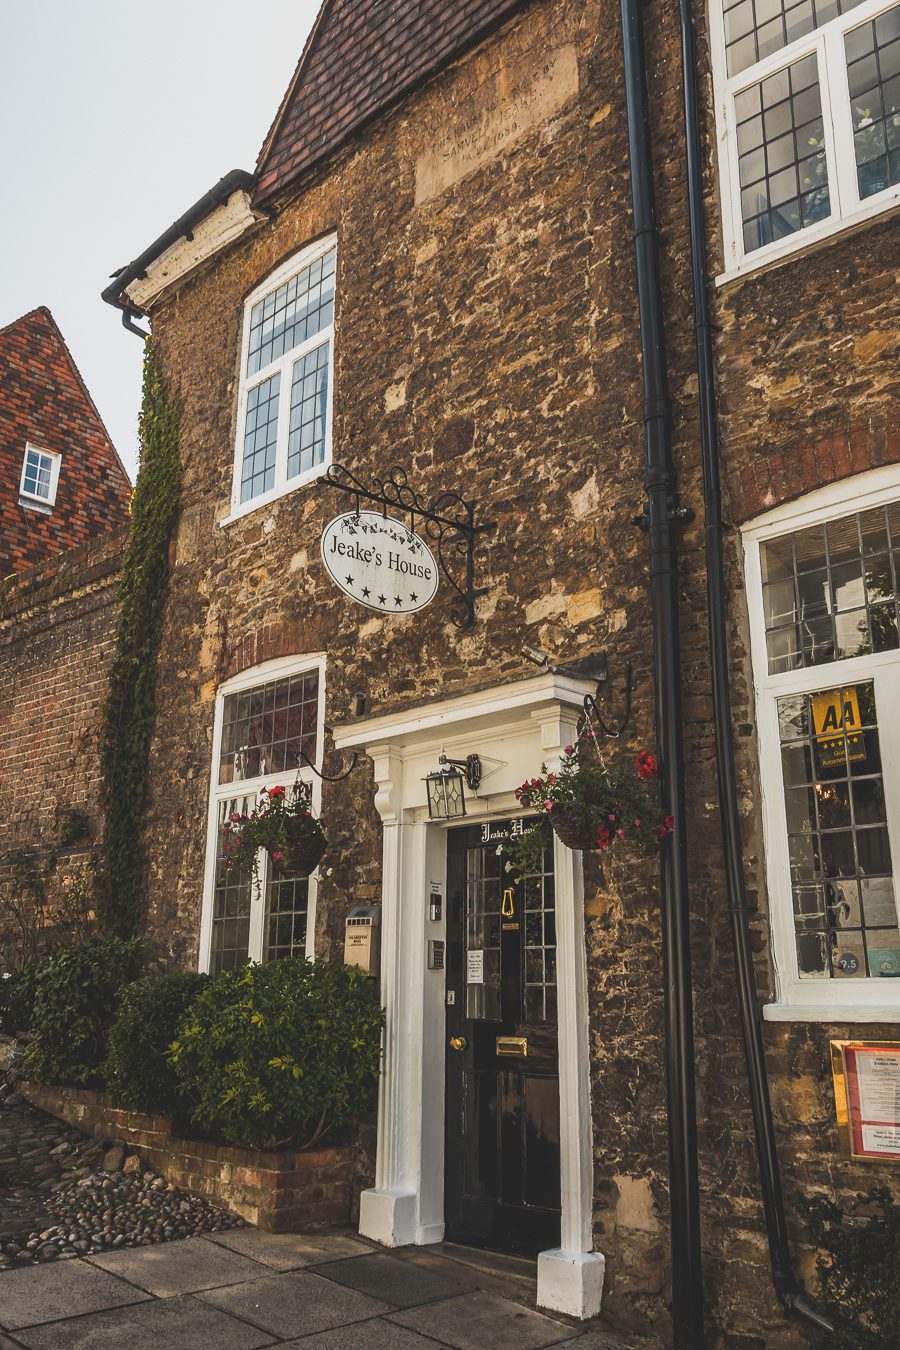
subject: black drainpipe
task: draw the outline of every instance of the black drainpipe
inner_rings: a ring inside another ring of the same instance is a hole
[[[729,920],[735,961],[737,990],[774,1287],[786,1311],[822,1331],[834,1334],[832,1325],[809,1304],[793,1272],[767,1076],[761,1023],[750,940],[749,916],[742,857],[729,679],[718,438],[713,353],[707,289],[706,250],[702,190],[702,156],[696,73],[696,49],[689,0],[679,0],[694,317],[698,368],[701,451],[704,490],[708,609],[720,811],[724,850]]]
[[[646,479],[645,523],[649,532],[656,726],[663,808],[674,817],[674,835],[661,850],[662,922],[671,1245],[672,1320],[676,1350],[701,1350],[704,1344],[689,915],[685,820],[683,722],[681,705],[677,570],[673,522],[684,514],[675,507],[670,420],[656,230],[654,216],[646,88],[638,0],[621,0],[624,68],[633,208],[633,226],[643,371]]]

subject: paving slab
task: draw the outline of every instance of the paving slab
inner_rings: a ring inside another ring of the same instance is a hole
[[[278,1343],[278,1350],[359,1350],[364,1346],[366,1350],[428,1350],[434,1350],[437,1344],[433,1338],[427,1338],[388,1321],[379,1318],[292,1340]]]
[[[190,1297],[150,1301],[119,1310],[113,1310],[33,1328],[17,1333],[22,1344],[30,1350],[209,1350],[253,1350],[273,1344],[269,1334],[207,1306]]]
[[[412,1307],[457,1295],[464,1291],[460,1284],[436,1272],[387,1254],[369,1252],[369,1254],[316,1266],[316,1274],[379,1299],[396,1308]]]
[[[200,1299],[279,1337],[288,1339],[372,1318],[389,1311],[389,1305],[307,1271],[294,1271],[276,1274],[226,1288],[208,1291],[198,1295]]]
[[[0,1272],[0,1327],[10,1331],[77,1315],[95,1312],[145,1300],[148,1295],[82,1260],[68,1260],[50,1264]]]
[[[430,1337],[455,1350],[484,1350],[485,1345],[494,1350],[537,1350],[578,1337],[579,1331],[499,1296],[482,1292],[474,1292],[391,1315],[389,1320]]]
[[[244,1255],[275,1270],[290,1270],[351,1257],[372,1254],[372,1247],[344,1233],[300,1234],[273,1234],[249,1228],[203,1235],[202,1240]]]
[[[178,1243],[123,1250],[88,1256],[89,1262],[161,1298],[166,1298],[258,1278],[261,1273],[259,1263],[221,1247],[190,1238]]]

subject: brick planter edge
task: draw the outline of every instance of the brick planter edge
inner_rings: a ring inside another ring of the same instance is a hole
[[[356,1148],[349,1144],[310,1151],[284,1150],[270,1152],[173,1136],[171,1118],[116,1109],[103,1094],[90,1090],[20,1082],[16,1088],[32,1105],[71,1124],[85,1134],[119,1140],[134,1149],[168,1181],[220,1203],[267,1232],[286,1232],[325,1222],[349,1222]]]

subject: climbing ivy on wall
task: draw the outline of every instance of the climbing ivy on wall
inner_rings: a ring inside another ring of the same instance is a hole
[[[147,791],[147,764],[154,717],[158,651],[170,567],[169,546],[180,494],[182,468],[179,451],[180,408],[168,397],[154,351],[149,342],[145,352],[142,406],[139,421],[140,463],[131,509],[131,528],[119,590],[120,609],[116,643],[102,725],[100,762],[105,819],[103,882],[98,900],[105,932],[125,938],[136,934],[141,919],[144,885],[144,858],[140,844]]]

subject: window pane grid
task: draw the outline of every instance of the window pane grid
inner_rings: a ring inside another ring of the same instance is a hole
[[[24,491],[45,500],[49,500],[52,465],[52,459],[47,455],[30,449],[26,451],[24,472],[22,485]]]
[[[301,767],[303,755],[314,761],[316,756],[319,685],[318,671],[313,670],[266,683],[226,697],[224,704],[218,779],[220,784],[284,772],[294,774]]]
[[[525,982],[525,1020],[555,1023],[557,1015],[556,994],[556,952],[555,897],[553,866],[553,841],[545,845],[542,872],[524,877]]]
[[[501,1019],[501,869],[500,856],[478,847],[467,851],[466,955],[472,952],[481,952],[483,983],[466,983],[466,1017],[473,1019],[497,1021]]]
[[[859,197],[864,199],[900,182],[900,7],[896,7],[846,34],[845,47]]]
[[[827,217],[831,210],[819,81],[816,55],[810,55],[740,92],[735,98],[735,108],[744,245],[748,253]]]
[[[324,459],[330,353],[330,342],[326,342],[307,354],[294,364],[292,381],[287,475],[289,479],[322,463]]]
[[[898,559],[900,555],[900,514],[895,507],[879,507],[789,535],[761,545],[769,675],[900,647],[900,627],[898,623]]]
[[[252,375],[329,326],[333,322],[336,252],[332,249],[256,304],[251,311],[247,374]]]
[[[864,0],[732,0],[724,8],[726,56],[728,75],[733,76],[790,44],[809,34],[838,16],[849,12]]]
[[[900,974],[900,942],[886,817],[873,683],[869,681],[816,694],[792,695],[778,700],[778,708],[799,978],[861,978]]]
[[[267,891],[266,960],[305,955],[307,926],[309,882],[307,878],[285,877],[270,874]]]
[[[225,828],[232,812],[240,812],[252,809],[253,802],[250,797],[221,799],[217,808],[216,861],[212,911],[210,962],[210,970],[215,973],[236,968],[248,959],[251,897],[252,893],[252,871],[249,863],[228,872],[224,871],[222,855]]]
[[[241,487],[241,502],[245,502],[274,487],[279,401],[280,373],[249,390],[244,437]]]

